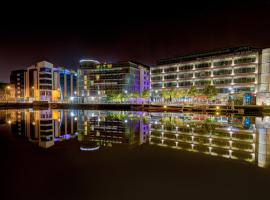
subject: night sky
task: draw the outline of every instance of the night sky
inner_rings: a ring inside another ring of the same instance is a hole
[[[84,58],[92,58],[101,61],[112,62],[131,59],[153,66],[159,58],[163,58],[219,48],[247,45],[258,47],[270,47],[270,1],[230,1],[204,1],[200,3],[189,0],[174,4],[167,1],[148,3],[127,1],[126,3],[109,3],[103,2],[91,4],[76,3],[48,4],[42,5],[39,1],[37,5],[23,3],[23,5],[1,7],[0,22],[0,81],[9,81],[10,70],[25,68],[38,61],[46,60],[58,66],[65,66],[76,69],[78,65],[78,60]]]

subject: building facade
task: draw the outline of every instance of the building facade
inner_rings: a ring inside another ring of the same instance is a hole
[[[72,97],[77,96],[77,75],[76,71],[67,69],[62,67],[56,67],[54,68],[53,77],[53,90],[58,91],[60,93],[54,92],[58,94],[52,96],[57,96],[57,98],[53,100],[56,101],[57,101],[57,99],[63,102],[67,102]]]
[[[145,90],[149,90],[150,86],[149,79],[150,75],[149,71],[149,67],[133,61],[114,63],[99,63],[98,61],[88,60],[80,60],[80,67],[78,70],[78,79],[79,95],[85,99],[90,98],[97,96],[103,96],[109,93],[132,93],[134,92],[141,93]]]
[[[31,66],[27,68],[26,79],[26,94],[25,96],[26,100],[33,101],[52,101],[52,96],[53,76],[53,64],[46,61],[41,61],[43,62],[39,62],[35,65]]]
[[[232,48],[209,52],[198,53],[180,57],[159,60],[156,67],[151,68],[151,91],[153,95],[159,95],[162,90],[174,89],[178,88],[185,89],[195,86],[198,90],[202,90],[207,85],[215,85],[220,96],[224,95],[240,93],[245,94],[245,104],[252,104],[251,99],[257,95],[266,97],[270,90],[269,86],[270,80],[269,81],[270,73],[270,49],[263,49],[247,47],[240,47],[238,48]],[[262,97],[257,99],[257,105],[262,103]]]
[[[10,79],[10,83],[14,85],[15,89],[15,97],[17,101],[23,101],[25,96],[26,90],[26,74],[27,70],[15,70],[11,72]]]
[[[10,81],[15,87],[15,95],[17,101],[33,101],[66,102],[68,101],[70,97],[76,96],[77,92],[77,75],[76,71],[67,69],[62,67],[53,67],[53,64],[46,61],[38,62],[38,63],[27,68],[27,70],[18,70],[12,71],[10,77]]]

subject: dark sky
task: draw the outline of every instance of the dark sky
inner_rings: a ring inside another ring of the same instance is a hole
[[[167,1],[149,3],[126,1],[126,3],[110,3],[99,1],[101,3],[81,3],[74,1],[70,3],[66,2],[55,4],[41,4],[40,2],[36,5],[24,3],[15,7],[12,5],[0,8],[0,81],[9,81],[10,70],[24,68],[38,61],[47,60],[57,65],[65,66],[76,69],[78,60],[82,58],[93,58],[102,61],[112,62],[122,60],[133,59],[149,65],[154,65],[158,59],[200,51],[243,45],[249,45],[257,47],[270,47],[270,1],[244,1],[204,1],[198,2],[193,0],[185,1],[178,1],[178,4]]]

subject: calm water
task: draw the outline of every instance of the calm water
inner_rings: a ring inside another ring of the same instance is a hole
[[[139,199],[196,198],[219,199],[236,198],[241,199],[265,197],[270,181],[270,117],[261,117],[233,115],[224,116],[190,113],[158,113],[114,111],[72,110],[1,110],[0,114],[1,144],[1,155],[3,162],[1,166],[3,191],[4,199],[46,199],[50,198],[73,199]]]

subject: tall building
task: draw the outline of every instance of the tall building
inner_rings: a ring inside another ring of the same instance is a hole
[[[39,62],[35,65],[31,66],[27,68],[26,79],[26,93],[25,98],[30,101],[36,100],[37,101],[52,101],[52,92],[53,76],[52,78],[53,72],[53,64],[46,61],[41,61],[43,62]]]
[[[77,95],[77,75],[76,71],[67,69],[62,67],[56,67],[54,68],[53,77],[53,89],[57,91],[60,91],[59,98],[59,100],[64,101],[68,101],[70,97],[78,96]]]
[[[145,65],[132,61],[123,62],[115,63],[99,63],[98,61],[90,60],[80,60],[80,67],[78,70],[78,85],[79,95],[84,97],[84,101],[90,99],[96,96],[104,96],[110,92],[117,93],[131,93],[136,92],[141,93],[145,90],[149,90],[150,86],[149,79],[149,67]]]
[[[25,100],[24,99],[26,91],[26,74],[27,70],[13,70],[15,71],[11,71],[10,79],[10,83],[14,85],[15,89],[15,97],[17,101]]]
[[[270,49],[265,49],[246,47],[240,47],[236,48],[231,48],[208,52],[196,53],[184,56],[159,60],[156,67],[151,68],[151,91],[153,95],[158,94],[163,90],[173,89],[178,88],[187,89],[194,85],[199,91],[207,85],[214,85],[217,89],[220,97],[235,93],[240,93],[244,94],[244,104],[251,104],[252,99],[256,98],[257,94],[257,104],[267,101],[266,97],[269,98],[270,87]]]

